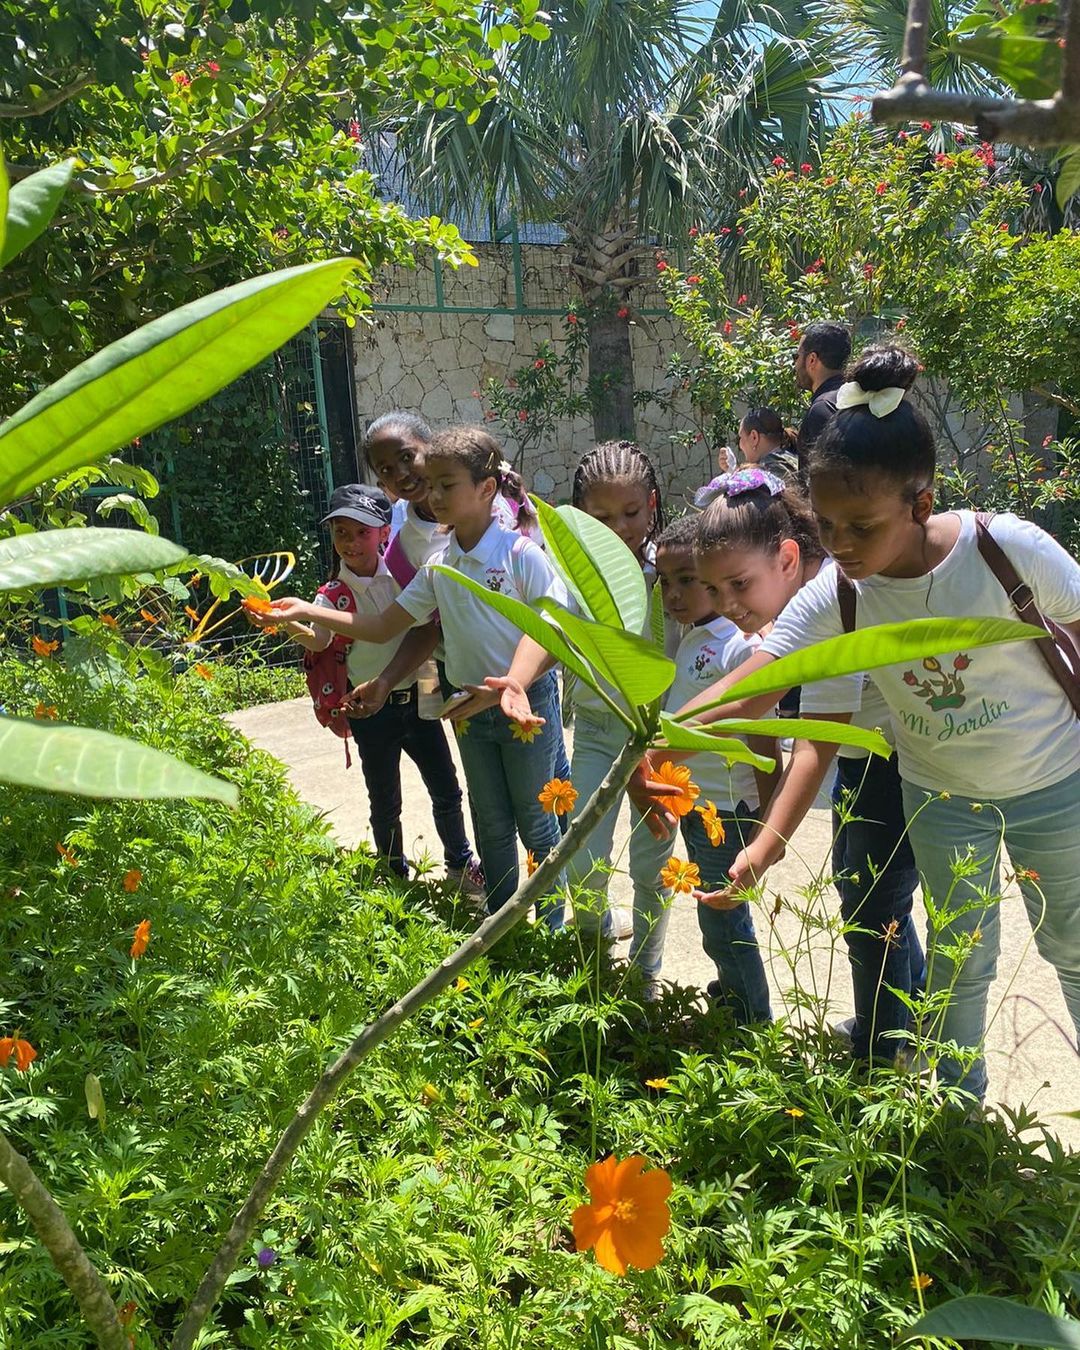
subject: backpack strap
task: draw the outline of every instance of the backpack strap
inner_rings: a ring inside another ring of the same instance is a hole
[[[1045,617],[1037,607],[1031,588],[1020,577],[1011,561],[989,529],[990,515],[978,512],[975,517],[977,547],[982,558],[1006,593],[1019,619],[1045,630],[1046,637],[1034,640],[1045,663],[1065,694],[1076,713],[1080,718],[1080,679],[1066,659],[1064,652],[1074,650],[1068,636],[1057,624]]]
[[[844,634],[855,632],[856,628],[857,593],[853,583],[840,568],[835,566],[836,575],[837,597]]]
[[[511,547],[510,560],[511,578],[521,600],[528,603],[525,591],[524,581],[520,566],[520,560],[526,549],[531,542],[526,536],[518,532]]]
[[[390,542],[383,555],[383,560],[392,577],[403,590],[408,586],[415,576],[418,569],[412,564],[400,542],[401,535],[399,531]]]

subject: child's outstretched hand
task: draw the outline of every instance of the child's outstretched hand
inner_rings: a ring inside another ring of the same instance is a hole
[[[379,676],[357,686],[341,699],[339,706],[346,715],[358,718],[364,718],[372,716],[381,710],[385,703],[390,691],[389,684]]]
[[[443,719],[454,722],[465,721],[498,702],[498,695],[483,686],[465,684],[461,689],[465,697],[455,698],[454,702],[443,714]]]
[[[533,713],[526,691],[519,681],[509,676],[486,677],[484,683],[492,695],[493,702],[498,701],[503,715],[527,729],[537,728],[545,724],[545,719]]]
[[[259,617],[270,622],[303,622],[317,619],[316,607],[309,602],[294,596],[277,598],[271,602],[272,607],[271,611]]]
[[[665,799],[680,789],[673,789],[670,783],[654,778],[654,766],[648,753],[635,768],[627,786],[627,792],[632,802],[642,816],[647,827],[656,839],[662,840],[672,837],[677,827],[678,819],[666,806]],[[670,752],[665,752],[665,758],[671,758]]]
[[[736,857],[727,871],[732,883],[727,887],[711,892],[693,891],[694,898],[711,908],[724,911],[733,909],[748,899],[749,895],[760,883],[769,867],[784,856],[785,849],[779,841],[763,832],[757,835]]]

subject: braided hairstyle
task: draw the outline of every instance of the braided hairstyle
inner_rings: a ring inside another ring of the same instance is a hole
[[[598,444],[584,456],[575,472],[572,490],[572,505],[584,510],[584,502],[590,490],[601,482],[621,482],[640,485],[647,495],[654,494],[655,507],[646,537],[646,543],[652,542],[665,523],[660,485],[651,461],[640,447],[630,440],[614,440]]]
[[[490,477],[495,479],[497,491],[514,505],[518,531],[526,532],[537,520],[522,479],[504,460],[502,448],[494,436],[480,426],[469,424],[454,426],[435,434],[430,443],[427,453],[430,458],[448,459],[463,465],[477,484]]]

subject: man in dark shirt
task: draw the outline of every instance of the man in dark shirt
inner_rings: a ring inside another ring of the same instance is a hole
[[[836,393],[843,382],[843,369],[851,356],[851,340],[846,326],[835,322],[816,322],[806,328],[795,357],[794,372],[796,385],[812,393],[810,405],[800,424],[797,441],[800,479],[806,484],[806,458],[810,448],[836,413]]]

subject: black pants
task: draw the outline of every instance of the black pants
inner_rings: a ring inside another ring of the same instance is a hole
[[[434,824],[443,845],[446,868],[462,868],[473,858],[464,827],[461,790],[442,723],[419,718],[416,686],[408,691],[395,691],[380,711],[367,719],[350,719],[350,727],[356,744],[369,796],[371,828],[376,851],[387,858],[392,869],[404,877],[407,873],[401,830],[402,802],[400,764],[402,750],[416,764],[431,800]]]

